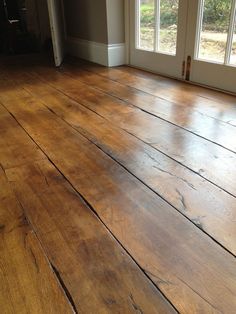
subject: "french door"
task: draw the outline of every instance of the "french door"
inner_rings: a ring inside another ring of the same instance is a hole
[[[165,14],[161,7],[162,0],[130,0],[130,64],[155,72],[165,74],[176,77],[181,78],[182,76],[181,68],[185,51],[186,26],[187,20],[187,0],[183,0],[175,1],[177,5],[173,6],[170,2],[168,9],[172,18],[171,23],[165,24],[160,22]]]
[[[187,80],[236,93],[236,0],[130,0],[130,64],[154,72]]]

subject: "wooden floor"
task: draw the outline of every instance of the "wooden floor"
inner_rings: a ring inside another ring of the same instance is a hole
[[[108,68],[77,60],[69,60],[58,70],[45,61],[33,61],[0,63],[0,307],[2,313],[179,313],[236,313],[236,97],[179,82],[128,67]]]

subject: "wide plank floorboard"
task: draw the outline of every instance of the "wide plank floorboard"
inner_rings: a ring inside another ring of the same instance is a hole
[[[63,314],[70,313],[75,313],[71,304],[61,286],[40,244],[34,231],[28,223],[27,219],[23,210],[13,193],[3,170],[0,166],[0,303],[1,313],[7,314],[14,313],[59,313]]]
[[[96,146],[59,118],[37,100],[29,96],[20,98],[20,90],[16,99],[13,90],[6,98],[2,97],[1,102],[70,182],[74,187],[89,203],[106,226],[119,241],[140,266],[181,313],[215,313],[219,312],[232,313],[236,312],[236,259],[187,219],[159,197]]]
[[[44,94],[48,92],[44,83],[45,81],[51,85],[98,114],[102,116],[114,124],[140,139],[176,161],[192,170],[224,190],[235,196],[236,166],[236,154],[184,130],[159,119],[123,102],[118,99],[108,95],[82,83],[78,80],[70,78],[51,69],[43,68],[35,69],[42,80],[41,85],[37,80],[35,83],[32,77],[23,76],[24,86],[32,89],[32,83],[35,90],[38,93]],[[22,75],[20,75],[20,80],[22,83]],[[235,136],[230,140],[235,141]]]
[[[15,313],[20,307],[23,312],[35,312],[124,313],[236,313],[236,307],[235,185],[234,122],[234,97],[175,81],[127,67],[109,69],[85,62],[66,64],[58,71],[42,60],[34,66],[26,59],[19,67],[17,63],[12,67],[0,64],[0,187],[0,226],[3,278],[1,288],[0,304],[6,313]],[[15,282],[14,290],[13,277],[24,279]],[[51,278],[48,283],[43,276]]]
[[[129,67],[106,68],[92,63],[84,62],[81,65],[79,62],[79,67],[84,70],[93,72],[107,78],[133,88],[137,90],[153,96],[154,101],[156,97],[157,105],[159,100],[164,100],[165,105],[169,102],[182,107],[183,112],[189,112],[189,107],[193,114],[196,111],[207,117],[210,117],[216,120],[221,121],[233,126],[236,126],[235,96],[228,95],[224,93],[215,91],[202,87],[191,85],[175,80],[171,80],[167,78]],[[155,106],[149,106],[149,110],[155,110]],[[70,59],[70,63],[74,64]],[[76,59],[76,65],[78,62]]]
[[[21,203],[29,220],[37,231],[38,236],[44,247],[51,263],[63,282],[73,301],[74,306],[79,313],[135,313],[135,308],[144,313],[177,313],[174,309],[155,286],[148,279],[125,251],[109,233],[92,211],[85,205],[78,194],[52,164],[46,160],[26,166],[8,169],[6,174],[16,193],[17,197]]]
[[[28,312],[33,313],[69,313],[60,297],[54,283],[51,287],[49,270],[54,273],[56,284],[62,281],[64,292],[61,288],[61,293],[69,293],[71,305],[68,301],[68,307],[71,312],[88,313],[132,313],[137,310],[149,313],[175,313],[175,310],[121,246],[110,234],[99,220],[84,203],[76,192],[65,179],[48,160],[39,148],[4,107],[0,105],[0,118],[1,124],[4,128],[0,131],[2,144],[10,142],[12,147],[27,148],[28,160],[19,155],[20,165],[14,153],[9,159],[10,163],[5,162],[4,150],[7,150],[7,145],[3,145],[0,155],[0,202],[0,234],[2,241],[0,249],[2,256],[0,289],[2,293],[0,299],[0,306],[4,313]],[[16,88],[11,97],[11,92],[6,92],[4,100],[18,102],[21,91]],[[49,271],[47,270],[38,251],[39,242],[38,237],[47,255]],[[22,100],[30,100],[28,93],[22,92]],[[10,186],[15,190],[17,200],[10,191]],[[32,266],[35,272],[43,272],[43,276],[38,275],[31,271]],[[38,156],[34,156],[36,147]],[[10,82],[8,87],[14,88]],[[17,213],[15,208],[18,200]],[[22,275],[22,284],[20,279]],[[14,286],[16,291],[14,295]]]
[[[197,175],[156,150],[120,129],[114,126],[106,120],[92,111],[72,100],[58,91],[48,86],[43,85],[40,80],[31,78],[31,83],[29,82],[25,85],[27,90],[39,99],[47,107],[98,146],[107,154],[116,160],[148,186],[181,212],[200,228],[207,233],[235,255],[236,255],[236,244],[235,240],[236,236],[235,220],[236,214],[236,199],[227,193],[213,185]]]
[[[0,165],[5,169],[15,166],[33,162],[34,161],[43,159],[47,158],[45,156],[37,146],[25,133],[14,118],[7,111],[3,106],[0,106]]]
[[[160,98],[155,95],[151,95],[143,91],[128,86],[127,80],[122,77],[120,78],[119,82],[110,80],[95,73],[86,71],[90,68],[85,67],[85,69],[66,64],[63,66],[62,71],[67,74],[78,79],[83,82],[101,90],[111,95],[119,98],[133,105],[166,121],[183,128],[191,132],[200,136],[229,149],[235,152],[236,150],[236,142],[230,138],[234,135],[236,123],[233,126],[232,118],[236,116],[236,108],[231,108],[231,123],[228,121],[221,121],[219,117],[223,114],[220,110],[217,116],[211,117],[203,112],[197,106],[189,106],[183,101],[185,98],[184,91],[179,91],[179,100],[175,102]],[[144,86],[150,87],[150,82],[146,80]],[[205,102],[205,106],[210,101],[203,98],[201,102]],[[163,88],[160,88],[158,94],[162,96]],[[192,99],[191,102],[193,104],[198,101]],[[173,91],[168,91],[168,94],[173,94]]]

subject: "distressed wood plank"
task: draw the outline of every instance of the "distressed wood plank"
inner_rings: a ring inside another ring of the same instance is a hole
[[[84,203],[76,192],[54,166],[47,161],[42,161],[29,166],[8,169],[6,173],[29,219],[37,231],[38,236],[53,266],[69,292],[75,307],[79,313],[177,313],[173,308],[144,274],[114,238],[110,234],[98,219]]]
[[[23,211],[12,192],[7,182],[4,171],[0,167],[0,263],[0,303],[1,313],[64,313],[74,313],[73,309],[65,294],[50,265],[33,230],[27,221]]]
[[[233,106],[228,110],[223,110],[223,102],[219,108],[218,113],[213,116],[209,116],[209,111],[218,106],[212,104],[213,100],[202,98],[200,105],[191,93],[191,97],[186,104],[184,100],[186,97],[184,93],[187,88],[177,91],[179,97],[175,102],[162,98],[163,94],[165,94],[165,88],[161,87],[156,95],[151,95],[128,85],[130,84],[122,75],[118,82],[111,80],[91,72],[86,71],[88,67],[79,67],[81,68],[65,64],[62,69],[63,72],[85,83],[100,89],[104,92],[119,98],[143,110],[183,128],[231,150],[236,152],[236,142],[230,138],[235,135],[236,117],[236,110]],[[146,79],[143,89],[150,89],[151,83]],[[225,114],[227,115],[225,121],[221,121],[221,117]],[[172,91],[167,91],[167,95],[172,94]],[[119,70],[114,69],[109,71],[117,72]]]
[[[28,106],[25,98],[17,101],[7,101],[3,103],[47,154],[60,170],[93,207],[102,220],[116,237],[174,305],[182,313],[217,312],[233,313],[236,309],[236,263],[235,258],[223,249],[190,222],[131,175],[94,145],[87,140],[45,108],[37,101],[29,98],[30,106]]]
[[[4,169],[11,167],[28,163],[46,158],[39,148],[32,141],[20,126],[14,119],[7,111],[4,107],[0,106],[0,164]]]
[[[97,74],[101,75],[106,78],[113,80],[148,94],[154,96],[153,101],[156,97],[167,101],[175,104],[177,107],[181,106],[183,111],[191,107],[190,110],[196,110],[204,115],[223,122],[228,123],[231,125],[236,126],[235,96],[211,90],[203,87],[191,85],[175,80],[167,78],[126,66],[124,66],[113,68],[108,68],[91,63],[85,62],[79,63],[79,67]],[[73,60],[72,64],[77,64],[78,61]],[[153,106],[151,110],[155,110]]]
[[[66,121],[98,146],[105,152],[120,163],[127,169],[191,220],[235,255],[236,255],[236,199],[184,167],[166,156],[118,128],[114,126],[106,120],[62,94],[52,89],[49,94],[42,96],[39,92],[38,96],[43,103],[60,117]],[[31,91],[36,95],[37,93],[32,86]]]
[[[13,168],[13,161],[6,172],[12,185],[16,187],[16,181],[20,192],[19,199],[27,215],[37,232],[53,267],[60,279],[65,278],[65,286],[71,294],[75,308],[82,312],[101,313],[112,311],[114,313],[133,313],[136,308],[152,314],[156,311],[163,313],[174,313],[175,311],[168,302],[162,296],[158,290],[147,278],[120,246],[109,234],[98,220],[82,202],[70,186],[48,161],[41,164],[32,165],[33,159],[23,167]],[[1,157],[6,152],[8,139],[14,145],[20,145],[23,150],[27,143],[29,156],[34,153],[35,145],[42,156],[43,154],[11,115],[0,105],[0,110],[5,115],[1,115],[2,131],[7,131],[12,127],[11,133],[7,132],[1,139],[3,144]],[[17,102],[21,94],[27,105],[31,106],[30,99],[27,93],[10,83],[10,89],[3,97],[5,101]],[[26,266],[20,257],[17,266],[20,270]],[[20,241],[16,241],[15,250],[20,250],[21,246]],[[9,217],[10,223],[14,225],[14,217]],[[13,283],[9,282],[9,289],[13,289]],[[17,297],[13,296],[14,302],[18,302]],[[3,242],[4,250],[8,244]],[[21,179],[17,181],[17,174]],[[74,245],[70,245],[72,238]],[[81,234],[85,235],[81,240]]]
[[[175,126],[169,124],[145,113],[115,98],[105,94],[82,83],[77,80],[71,79],[49,68],[41,69],[38,71],[44,74],[39,76],[44,79],[50,84],[70,97],[107,119],[112,123],[132,134],[183,165],[187,167],[231,194],[235,196],[235,191],[236,155],[221,147]],[[40,83],[31,77],[27,79],[23,74],[24,86],[30,91],[34,90],[35,94],[42,96],[46,94],[44,81]],[[22,82],[22,76],[17,78]],[[47,94],[52,92],[48,89]]]

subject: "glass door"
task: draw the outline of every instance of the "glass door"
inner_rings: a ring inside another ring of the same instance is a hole
[[[187,15],[187,0],[130,0],[130,64],[145,69],[158,73],[180,78],[184,75],[182,70],[184,57]]]
[[[195,82],[236,93],[236,0],[189,0],[188,19],[188,28],[186,40],[186,47],[185,58],[192,58],[189,61],[189,68],[188,79]]]
[[[236,0],[130,0],[130,64],[154,72],[187,80],[236,93]]]

